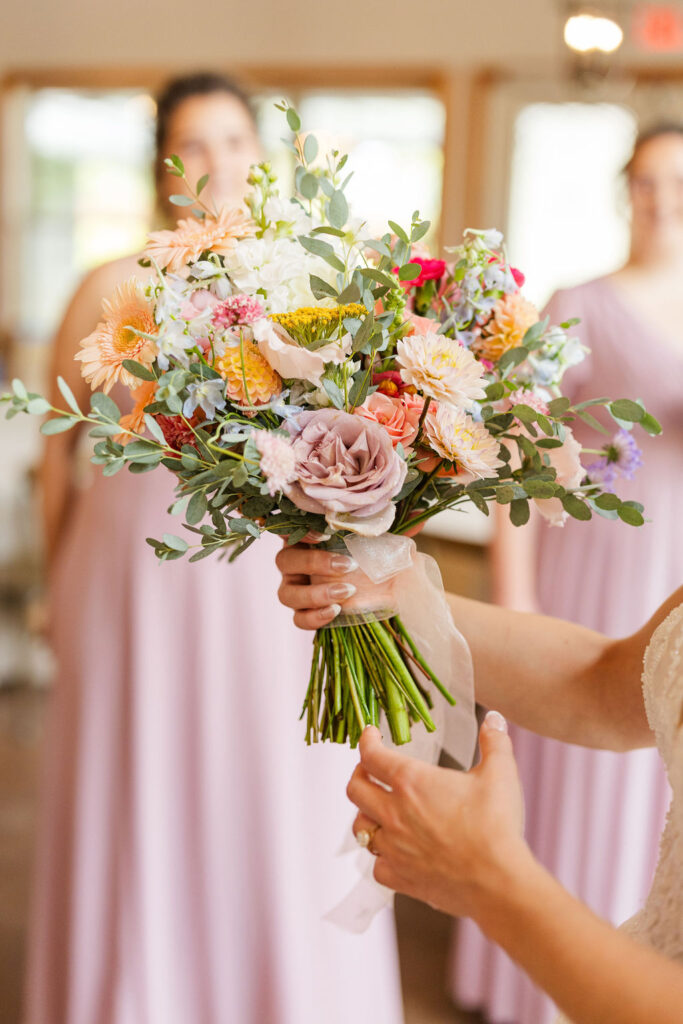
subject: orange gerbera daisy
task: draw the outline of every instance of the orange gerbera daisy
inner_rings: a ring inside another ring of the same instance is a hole
[[[100,387],[107,394],[116,382],[120,381],[130,388],[137,387],[139,381],[122,366],[124,360],[132,359],[149,368],[156,356],[157,346],[153,340],[143,335],[157,334],[152,302],[145,296],[143,287],[134,276],[117,288],[112,298],[103,300],[103,321],[99,323],[95,331],[81,342],[81,349],[74,357],[82,362],[82,375],[90,383],[93,391]]]
[[[496,302],[491,317],[483,328],[481,337],[474,342],[472,349],[477,356],[495,362],[507,351],[520,345],[527,330],[540,320],[536,307],[517,291],[504,296]]]
[[[282,392],[282,381],[279,375],[261,354],[253,341],[245,338],[241,344],[226,347],[224,354],[216,360],[215,368],[226,381],[226,395],[232,402],[242,406],[252,405],[256,406],[265,404]]]
[[[122,416],[119,422],[121,427],[141,434],[145,429],[144,409],[154,401],[157,381],[143,381],[138,387],[131,389],[131,397],[135,400],[135,405],[131,412]],[[116,436],[115,440],[124,445],[133,439],[130,434],[123,433]]]
[[[175,274],[182,270],[184,266],[197,260],[202,252],[209,250],[222,255],[226,254],[234,245],[236,240],[252,235],[256,227],[253,222],[240,208],[224,209],[215,218],[197,219],[180,219],[176,230],[164,230],[150,233],[144,255],[154,259],[160,266]]]

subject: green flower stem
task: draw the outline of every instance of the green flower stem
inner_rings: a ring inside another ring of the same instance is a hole
[[[442,695],[452,707],[456,704],[456,700],[435,674],[426,662],[401,620],[399,616],[393,616],[392,623],[411,651],[414,659],[420,667],[437,688]]]
[[[368,628],[380,647],[391,670],[387,675],[385,681],[389,707],[398,708],[398,702],[395,691],[402,691],[400,704],[404,706],[403,696],[406,695],[423,721],[428,731],[434,731],[436,727],[425,703],[389,635],[381,623],[377,622],[369,622]],[[401,724],[404,716],[396,716],[397,734],[401,736]],[[407,731],[407,738],[395,739],[397,743],[408,742],[410,738],[409,725]],[[407,712],[405,712],[405,722],[408,722]]]

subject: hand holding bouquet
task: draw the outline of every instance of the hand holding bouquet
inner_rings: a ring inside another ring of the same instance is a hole
[[[174,230],[152,233],[141,263],[154,273],[149,284],[132,278],[104,303],[102,323],[82,343],[78,358],[93,389],[90,412],[81,411],[64,381],[58,382],[67,407],[57,410],[15,380],[7,415],[54,413],[40,428],[48,435],[86,423],[96,441],[93,460],[109,476],[123,469],[142,474],[162,465],[177,476],[177,499],[171,510],[184,518],[185,535],[148,539],[160,560],[228,554],[233,560],[267,531],[295,544],[312,532],[323,535],[328,547],[348,547],[370,575],[383,563],[405,564],[406,550],[399,537],[444,509],[473,505],[488,515],[491,502],[508,506],[515,525],[528,521],[530,500],[553,522],[597,514],[640,526],[643,507],[619,499],[611,490],[615,476],[638,462],[630,430],[635,423],[654,435],[660,427],[637,401],[601,399],[574,407],[559,391],[563,372],[584,357],[568,323],[557,326],[543,321],[521,292],[523,276],[509,265],[498,231],[468,231],[446,261],[431,259],[420,245],[430,226],[416,212],[406,229],[391,221],[383,237],[369,238],[363,223],[352,216],[346,197],[346,157],[335,151],[321,157],[315,136],[301,134],[297,113],[283,104],[297,158],[294,196],[283,196],[268,163],[253,167],[246,209],[216,211],[203,206],[205,178],[176,199],[191,215]],[[433,690],[452,703],[454,698],[426,662],[395,607],[358,608],[318,632],[304,709],[307,741],[357,742],[364,726],[386,713],[395,743],[407,742],[413,720],[433,730]],[[606,405],[620,430],[615,440],[601,447],[597,464],[584,469],[571,424],[579,417],[602,430],[589,411],[591,405]],[[123,414],[109,393],[117,382],[130,388],[133,408]],[[171,157],[167,169],[187,183],[181,160]]]

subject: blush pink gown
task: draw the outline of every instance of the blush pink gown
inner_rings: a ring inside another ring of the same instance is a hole
[[[291,616],[277,601],[276,541],[263,538],[232,566],[211,558],[191,566],[185,559],[159,566],[144,537],[182,529],[164,513],[172,494],[172,477],[162,469],[135,478],[125,470],[109,480],[98,474],[79,502],[54,576],[52,625],[59,665],[49,723],[42,835],[39,849],[26,1000],[26,1024],[334,1024],[398,1024],[403,1019],[392,913],[384,910],[364,935],[346,934],[322,918],[356,881],[355,856],[337,857],[354,815],[344,790],[358,755],[335,745],[307,747],[298,717],[308,679],[311,638],[292,625]]]
[[[673,339],[663,339],[627,305],[609,279],[599,279],[555,295],[547,310],[553,323],[581,316],[577,332],[592,351],[586,361],[565,376],[565,390],[576,402],[600,396],[641,398],[663,425],[663,435],[652,440],[639,430],[634,433],[645,460],[633,481],[618,481],[619,496],[642,501],[648,522],[640,529],[594,517],[590,524],[569,520],[563,529],[540,526],[537,575],[541,610],[619,637],[637,629],[683,581],[683,549],[680,544],[680,524],[683,505],[683,347]],[[513,727],[511,731],[526,799],[526,835],[534,853],[566,887],[604,917],[617,924],[631,916],[647,894],[656,863],[658,843],[670,795],[661,759],[654,748],[619,754],[561,744]],[[555,1014],[552,1005],[500,949],[488,943],[474,923],[460,922],[451,960],[450,988],[458,1004],[482,1008],[492,1024],[548,1024]],[[597,433],[577,428],[576,433],[586,446],[596,447]]]

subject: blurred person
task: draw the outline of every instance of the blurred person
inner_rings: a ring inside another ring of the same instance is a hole
[[[213,558],[191,566],[184,559],[159,566],[144,539],[175,528],[164,510],[173,501],[173,479],[162,470],[133,477],[126,470],[107,480],[97,468],[85,489],[74,486],[77,438],[71,432],[48,438],[41,468],[51,596],[51,631],[59,667],[51,702],[26,995],[26,1024],[303,1024],[399,1023],[402,1016],[393,920],[386,912],[362,936],[346,934],[322,918],[355,883],[355,861],[336,858],[351,820],[343,786],[355,760],[349,749],[328,745],[308,748],[298,717],[310,669],[311,646],[278,603],[273,541],[263,539],[231,565]],[[158,100],[156,177],[159,203],[167,217],[184,213],[166,202],[180,181],[164,172],[163,158],[175,152],[183,159],[190,182],[209,172],[208,194],[218,205],[242,203],[249,168],[262,154],[249,98],[228,78],[202,73],[170,82]],[[101,300],[132,275],[148,276],[131,255],[89,273],[69,305],[55,341],[52,379],[61,373],[86,408],[90,391],[73,356],[100,319]],[[113,393],[120,405],[131,403],[125,388]]]
[[[631,209],[631,251],[626,265],[611,275],[554,294],[546,310],[553,324],[580,317],[576,333],[590,350],[587,360],[566,375],[564,391],[576,403],[601,395],[641,398],[663,425],[663,436],[652,439],[641,432],[642,464],[632,480],[618,480],[620,498],[642,501],[648,522],[638,529],[594,515],[590,524],[569,519],[561,530],[538,519],[522,530],[512,527],[505,515],[499,515],[492,553],[495,601],[518,610],[539,611],[597,629],[610,636],[624,636],[650,615],[683,578],[683,551],[679,538],[683,487],[683,149],[683,125],[662,125],[640,135],[625,170]],[[628,917],[649,887],[656,861],[657,841],[669,800],[669,790],[657,752],[646,750],[622,754],[566,746],[512,727],[511,732],[526,800],[526,836],[533,853],[562,884],[604,918],[616,923]],[[482,1008],[493,1024],[547,1024],[554,1014],[549,1000],[532,985],[500,948],[488,943],[476,925],[467,920],[458,926],[452,955],[451,990],[458,1005]],[[578,421],[574,433],[587,446],[589,431]],[[616,426],[605,418],[603,423],[612,434]]]
[[[533,732],[591,748],[618,751],[657,746],[674,792],[653,884],[638,912],[617,932],[572,895],[538,862],[523,837],[524,799],[504,716],[498,711],[488,712],[480,732],[480,762],[469,773],[453,772],[382,747],[380,730],[368,726],[360,739],[360,758],[346,791],[359,810],[353,827],[357,842],[376,857],[373,870],[376,881],[454,915],[474,919],[490,940],[500,945],[576,1024],[679,1024],[683,1002],[683,622],[683,587],[679,587],[636,632],[617,641],[583,626],[448,595],[452,615],[471,647],[477,700],[487,707],[495,707]],[[331,605],[340,579],[356,582],[365,596],[374,585],[373,606],[394,605],[400,592],[404,604],[415,584],[409,573],[372,585],[360,571],[342,576],[328,552],[299,545],[282,549],[276,558],[283,577],[278,596],[301,629],[316,629],[330,623],[340,608]]]

